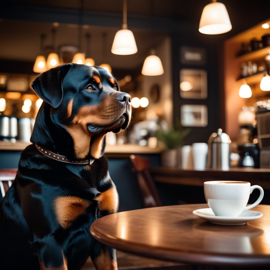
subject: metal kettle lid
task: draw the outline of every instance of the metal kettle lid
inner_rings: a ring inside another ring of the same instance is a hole
[[[221,128],[220,127],[217,131],[217,132],[212,133],[209,138],[208,142],[209,144],[214,143],[231,143],[230,137],[225,133],[223,133]]]

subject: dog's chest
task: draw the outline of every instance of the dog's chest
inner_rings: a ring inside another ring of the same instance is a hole
[[[71,225],[72,222],[80,216],[84,214],[89,206],[91,205],[91,201],[89,200],[82,199],[78,197],[74,196],[61,196],[63,197],[59,197],[54,200],[54,204],[56,216],[59,223],[63,228],[66,228]]]

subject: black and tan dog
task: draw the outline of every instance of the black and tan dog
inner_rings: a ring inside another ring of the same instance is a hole
[[[28,146],[22,153],[16,178],[14,183],[0,205],[0,268],[4,270],[11,269],[17,270],[54,269],[68,270],[79,269],[90,255],[96,268],[100,270],[117,269],[117,265],[114,250],[101,244],[93,239],[89,232],[90,226],[95,219],[118,210],[118,195],[114,184],[109,175],[107,159],[103,156],[105,145],[105,134],[110,131],[118,132],[128,126],[131,113],[130,98],[128,94],[120,92],[118,84],[112,75],[101,68],[72,64],[67,64],[41,74],[31,85],[35,91],[44,101],[38,113],[33,133],[31,139],[32,145]]]

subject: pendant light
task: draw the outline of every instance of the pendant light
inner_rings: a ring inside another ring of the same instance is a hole
[[[212,0],[212,3],[209,4],[204,7],[201,17],[199,27],[199,32],[206,34],[212,35],[225,33],[231,30],[232,26],[230,20],[227,10],[224,4],[222,3],[216,2],[216,0]]]
[[[106,33],[103,33],[103,40],[102,45],[103,51],[102,49],[103,53],[102,54],[103,64],[100,65],[100,67],[104,68],[106,70],[110,73],[112,73],[112,69],[110,65],[106,63],[104,63],[105,53],[106,55],[105,45],[107,44],[106,41]]]
[[[86,55],[85,64],[89,66],[95,66],[95,62],[94,59],[89,57],[90,55],[89,50],[90,52],[89,48],[90,44],[89,46],[90,42],[90,37],[91,37],[89,33],[87,33],[86,36],[86,50],[87,54]]]
[[[114,38],[113,44],[111,50],[112,54],[123,55],[131,55],[137,53],[138,49],[137,48],[136,42],[132,31],[129,30],[127,24],[127,0],[123,0],[123,20],[122,29],[117,32]]]
[[[55,54],[55,37],[56,29],[54,28],[52,28],[52,42],[53,52],[49,54],[49,55],[47,59],[47,68],[50,69],[58,66],[59,64],[59,58],[57,54],[56,52]]]
[[[151,28],[152,38],[151,36],[152,42],[152,46],[151,53],[150,55],[146,57],[145,61],[144,61],[141,73],[146,76],[158,76],[163,74],[164,72],[163,66],[161,61],[159,57],[156,54],[154,47],[154,39],[153,20],[153,1],[151,0],[150,4],[151,4]]]
[[[46,60],[43,54],[43,46],[45,37],[46,36],[42,34],[41,36],[40,49],[40,53],[36,58],[34,65],[33,70],[35,73],[42,73],[46,71],[47,70],[46,61]]]
[[[270,76],[266,73],[264,77],[262,79],[260,83],[260,86],[261,90],[266,91],[270,91]]]
[[[239,96],[242,98],[250,98],[252,96],[252,92],[250,87],[248,86],[250,85],[247,85],[245,80],[243,80],[243,84],[241,86],[239,90]]]
[[[81,41],[82,37],[82,27],[83,9],[83,0],[81,0],[81,7],[78,18],[78,51],[74,56],[72,62],[72,63],[81,64],[85,64],[85,57],[83,52],[82,51]]]

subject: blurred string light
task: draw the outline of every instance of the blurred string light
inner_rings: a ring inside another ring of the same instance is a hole
[[[266,91],[270,91],[270,77],[267,73],[262,79],[260,83],[260,86],[261,90]]]
[[[140,106],[144,108],[146,108],[149,104],[149,100],[145,97],[144,97],[140,99]]]
[[[38,99],[36,102],[36,107],[39,108],[40,108],[43,102],[43,100],[42,99]]]
[[[131,103],[132,107],[137,108],[140,106],[140,99],[138,97],[134,97],[133,99],[132,97]]]
[[[246,82],[244,81],[239,90],[239,96],[242,98],[250,98],[252,96],[252,92],[250,86],[246,84]]]
[[[24,101],[24,105],[27,107],[31,107],[32,103],[33,102],[29,99],[27,99]]]
[[[264,23],[263,25],[262,23],[262,28],[267,29],[270,27],[268,23]]]
[[[30,111],[30,107],[29,107],[25,105],[22,106],[22,111],[25,113],[29,113]]]
[[[6,106],[6,100],[4,98],[0,98],[0,112],[3,112],[5,110]]]
[[[185,82],[181,82],[180,85],[180,89],[183,91],[190,91],[192,88],[193,87],[191,83],[187,81],[183,81]]]

